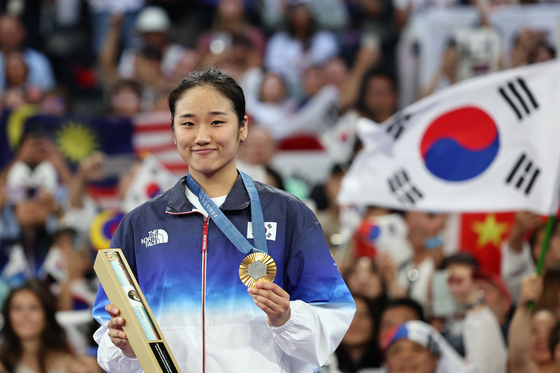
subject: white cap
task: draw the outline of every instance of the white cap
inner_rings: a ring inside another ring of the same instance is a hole
[[[140,33],[149,32],[167,32],[170,26],[171,26],[171,22],[166,12],[162,8],[155,6],[148,6],[142,10],[138,16],[135,27],[136,31]]]

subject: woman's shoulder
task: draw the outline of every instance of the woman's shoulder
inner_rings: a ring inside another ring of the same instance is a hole
[[[297,197],[292,194],[280,189],[259,181],[254,181],[255,186],[260,195],[261,195],[265,198],[269,197],[272,198],[277,198],[282,199],[288,201],[297,201],[301,202]]]

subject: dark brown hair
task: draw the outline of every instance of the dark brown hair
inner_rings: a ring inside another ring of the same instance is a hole
[[[241,88],[232,77],[216,69],[208,69],[195,72],[184,78],[182,82],[170,93],[168,101],[171,114],[171,129],[174,130],[174,119],[177,102],[183,97],[186,92],[193,88],[206,86],[214,88],[231,102],[232,109],[235,113],[238,119],[239,127],[243,127],[245,114],[245,98]]]
[[[0,360],[5,367],[8,373],[13,373],[21,359],[23,351],[21,342],[14,330],[10,322],[10,310],[13,297],[18,293],[22,291],[30,291],[36,296],[41,304],[45,317],[45,328],[42,333],[41,340],[41,344],[37,358],[39,362],[40,369],[40,373],[46,373],[46,357],[49,352],[58,352],[69,353],[65,330],[60,325],[55,318],[56,308],[56,300],[45,286],[40,282],[36,280],[30,280],[18,288],[11,290],[2,307],[2,313],[4,320],[4,324],[0,332]]]

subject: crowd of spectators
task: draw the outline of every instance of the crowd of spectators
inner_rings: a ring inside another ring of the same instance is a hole
[[[250,121],[249,134],[238,155],[238,165],[255,179],[286,190],[303,199],[315,211],[328,244],[356,301],[357,313],[339,348],[317,372],[516,373],[560,373],[560,226],[556,220],[542,276],[534,274],[544,235],[543,219],[529,212],[519,211],[501,249],[501,275],[481,267],[475,258],[446,239],[451,217],[437,212],[396,211],[374,206],[351,208],[336,203],[342,178],[362,145],[355,131],[359,117],[378,123],[386,121],[404,106],[462,80],[508,68],[555,59],[555,30],[520,24],[510,40],[496,24],[495,13],[511,8],[519,12],[542,9],[560,16],[560,9],[545,1],[505,0],[119,0],[9,0],[0,2],[0,107],[3,115],[41,115],[65,117],[81,114],[133,119],[145,113],[168,112],[167,96],[186,74],[209,66],[228,72],[244,89]],[[103,177],[109,158],[100,152],[89,154],[73,166],[53,141],[36,133],[15,133],[3,122],[9,138],[17,143],[14,157],[0,173],[0,297],[3,318],[0,334],[0,372],[88,373],[101,372],[95,361],[96,347],[91,337],[97,326],[90,313],[99,283],[91,267],[96,254],[90,228],[103,207],[89,186]],[[310,186],[286,175],[274,157],[293,149],[304,151],[320,150],[329,161],[330,170],[320,182]],[[112,171],[117,180],[115,204],[123,214],[131,209],[126,198],[146,159],[144,154]],[[431,36],[442,28],[441,53],[434,54],[422,41],[423,19],[439,14]],[[391,227],[392,236],[365,252],[363,246],[372,236],[360,229],[374,224]],[[460,26],[468,12],[469,27]],[[454,17],[462,21],[451,27]]]

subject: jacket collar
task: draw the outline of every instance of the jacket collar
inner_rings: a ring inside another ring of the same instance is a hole
[[[170,193],[166,209],[166,213],[175,214],[189,213],[193,210],[193,206],[186,196],[186,176],[178,181],[169,191]],[[232,189],[228,194],[224,203],[220,208],[222,210],[240,210],[245,208],[250,205],[250,199],[240,174],[238,177]]]

